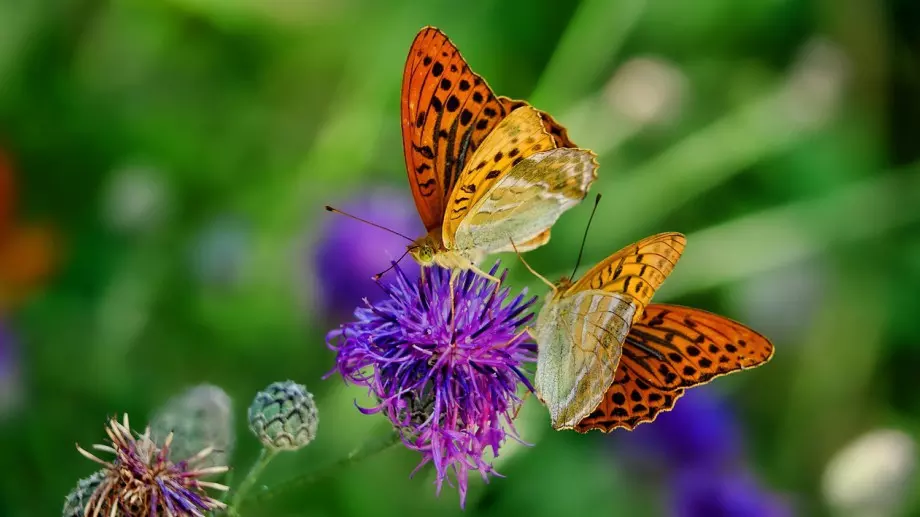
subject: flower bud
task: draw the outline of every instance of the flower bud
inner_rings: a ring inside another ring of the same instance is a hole
[[[62,513],[62,517],[83,517],[85,512],[85,507],[98,487],[105,478],[105,471],[99,471],[86,478],[79,480],[76,486],[66,497]]]
[[[318,421],[317,409],[311,393],[302,385],[289,381],[273,383],[257,394],[248,412],[250,429],[266,448],[276,450],[297,450],[307,445],[315,438]]]

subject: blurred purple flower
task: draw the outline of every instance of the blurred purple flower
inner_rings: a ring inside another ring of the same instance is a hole
[[[619,444],[627,457],[633,457],[644,465],[652,462],[658,466],[677,468],[710,466],[719,467],[738,462],[742,459],[742,440],[741,433],[728,402],[707,388],[690,390],[679,400],[672,411],[659,415],[653,425],[641,426],[632,432],[621,435]]]
[[[683,469],[675,478],[673,487],[671,513],[672,517],[791,517],[793,512],[789,503],[780,496],[766,490],[749,473],[730,470],[721,471],[706,469],[691,469]]]
[[[373,302],[382,299],[387,295],[377,287],[371,277],[387,268],[391,261],[399,259],[411,242],[385,231],[338,214],[327,214],[314,250],[312,261],[317,280],[316,297],[326,313],[338,316],[349,315],[364,297]],[[351,199],[336,208],[414,238],[424,233],[424,229],[411,199],[400,191],[381,188]],[[411,279],[418,278],[419,268],[410,258],[399,264]],[[391,271],[382,278],[381,283],[387,285],[395,280]]]
[[[16,340],[6,323],[0,318],[0,417],[4,416],[17,406],[21,397],[20,373]]]
[[[519,383],[533,389],[521,371],[524,365],[535,360],[536,346],[517,331],[534,318],[530,309],[537,297],[525,301],[525,292],[509,300],[509,289],[499,289],[494,283],[469,271],[459,274],[454,287],[455,319],[451,321],[450,271],[434,267],[425,269],[420,280],[415,283],[397,267],[394,284],[383,286],[387,298],[375,304],[368,303],[354,311],[355,320],[329,333],[327,343],[337,354],[335,370],[348,382],[366,387],[381,403],[370,409],[358,408],[365,414],[384,412],[401,433],[403,444],[422,453],[421,466],[432,462],[437,473],[438,493],[451,470],[455,475],[462,507],[465,501],[470,470],[478,471],[486,482],[489,474],[496,474],[483,457],[489,447],[497,457],[499,446],[508,437],[520,441],[512,422],[512,415],[520,402],[516,394]],[[497,262],[490,272],[493,276],[499,268]]]

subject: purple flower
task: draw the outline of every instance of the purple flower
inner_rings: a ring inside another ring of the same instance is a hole
[[[0,318],[0,417],[4,416],[18,405],[21,395],[20,391],[21,385],[16,339],[4,321]]]
[[[355,320],[329,333],[327,343],[337,354],[335,370],[348,382],[366,387],[381,403],[370,409],[359,408],[364,414],[383,412],[400,431],[404,445],[423,454],[420,466],[434,463],[438,493],[451,471],[457,484],[462,507],[465,501],[470,470],[478,471],[485,481],[495,472],[483,456],[489,447],[497,457],[500,444],[508,437],[520,441],[511,417],[521,400],[515,394],[520,383],[532,389],[522,372],[524,365],[535,360],[536,346],[519,330],[534,318],[530,309],[537,297],[526,300],[524,292],[509,301],[509,291],[470,271],[459,274],[454,285],[455,315],[451,319],[450,271],[437,267],[424,269],[420,281],[414,282],[397,267],[394,284],[381,286],[387,296],[383,301],[355,309]],[[496,263],[489,272],[494,276],[500,265]]]
[[[370,297],[371,301],[378,301],[386,295],[375,286],[371,277],[387,268],[393,260],[399,259],[411,242],[396,235],[338,214],[325,214],[326,218],[313,253],[312,261],[316,275],[317,286],[315,296],[328,314],[339,316],[350,314],[364,297]],[[414,238],[423,234],[424,230],[411,199],[400,191],[380,189],[350,200],[337,208],[405,235]],[[411,278],[417,278],[419,267],[410,259],[400,264]],[[389,273],[380,280],[386,284],[393,281],[393,275]]]
[[[748,473],[729,470],[718,471],[694,469],[685,469],[676,476],[671,501],[671,516],[676,517],[790,517],[794,514],[789,504],[781,497],[766,490]]]
[[[632,432],[620,435],[619,444],[627,457],[633,457],[647,466],[650,460],[658,466],[677,468],[710,466],[718,467],[739,462],[742,458],[742,440],[740,430],[728,403],[708,388],[690,390],[679,400],[672,411],[661,414],[652,425],[641,426]]]

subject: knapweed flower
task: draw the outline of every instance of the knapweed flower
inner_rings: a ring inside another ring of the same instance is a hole
[[[670,515],[674,517],[792,517],[793,513],[792,509],[786,500],[780,496],[765,489],[749,473],[730,470],[721,471],[686,469],[676,477],[672,497]]]
[[[106,429],[112,445],[95,445],[94,449],[110,453],[116,456],[110,461],[106,461],[77,446],[79,453],[103,466],[104,477],[91,495],[85,507],[85,515],[128,515],[141,517],[168,516],[190,516],[203,517],[205,512],[226,507],[223,503],[208,496],[205,489],[228,490],[225,485],[200,480],[205,476],[226,472],[228,468],[223,466],[198,468],[198,464],[213,451],[208,447],[189,459],[173,463],[169,458],[172,435],[167,436],[163,444],[159,445],[150,438],[150,429],[136,437],[130,431],[128,418],[126,414],[122,422],[112,419]]]
[[[326,313],[337,318],[336,323],[344,321],[365,296],[376,302],[385,296],[374,284],[370,277],[381,272],[404,253],[409,242],[399,236],[338,214],[327,214],[317,240],[311,248],[310,271],[321,272],[313,279],[316,283],[314,298]],[[382,188],[367,192],[336,207],[344,211],[413,238],[422,234],[424,229],[411,201],[402,191]],[[405,272],[412,278],[417,278],[419,268],[412,260],[401,262]],[[388,274],[380,280],[384,283],[389,283],[393,277]]]
[[[520,384],[533,389],[522,372],[526,363],[535,361],[536,347],[520,330],[534,317],[530,309],[537,297],[525,301],[525,292],[509,300],[509,291],[470,271],[460,273],[454,281],[453,310],[451,306],[450,271],[437,267],[425,268],[419,280],[415,283],[397,267],[392,285],[380,284],[387,296],[383,301],[355,309],[355,320],[329,333],[327,343],[337,354],[335,369],[347,382],[366,387],[380,403],[374,408],[358,408],[366,414],[383,412],[400,432],[404,445],[423,454],[420,466],[434,464],[438,493],[451,471],[456,481],[462,506],[465,501],[470,470],[478,471],[485,481],[495,472],[484,456],[489,448],[496,457],[505,438],[520,440],[511,419],[521,401],[515,392]],[[494,276],[499,267],[497,262],[489,273]]]

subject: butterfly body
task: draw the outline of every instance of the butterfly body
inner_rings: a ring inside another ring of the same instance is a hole
[[[456,270],[472,269],[482,274],[476,264],[487,255],[511,250],[513,241],[522,252],[548,243],[551,227],[562,214],[582,200],[596,177],[597,164],[591,151],[577,148],[569,139],[565,130],[548,115],[523,102],[495,95],[483,79],[472,71],[450,40],[438,29],[428,27],[421,30],[411,46],[404,73],[402,92],[402,130],[408,177],[416,206],[428,233],[409,246],[410,255],[423,266],[436,265]]]

